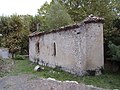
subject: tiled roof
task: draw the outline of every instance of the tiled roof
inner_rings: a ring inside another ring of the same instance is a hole
[[[104,18],[93,16],[91,15],[84,20],[82,21],[85,23],[104,23]]]
[[[77,24],[69,25],[63,27],[57,28],[59,29],[55,29],[48,31],[38,32],[34,32],[29,35],[29,37],[37,36],[40,35],[44,35],[45,34],[57,32],[69,30],[79,28],[79,26],[83,24],[83,23],[87,24],[88,23],[103,23],[104,22],[104,18],[97,17],[95,16],[91,16],[90,14],[90,16],[83,20],[81,23]]]
[[[59,29],[55,29],[48,31],[38,32],[34,32],[29,35],[29,37],[31,37],[45,34],[52,33],[56,32],[69,30],[77,28],[79,28],[79,25],[77,24],[73,24],[75,25],[68,25],[63,27],[57,28]]]

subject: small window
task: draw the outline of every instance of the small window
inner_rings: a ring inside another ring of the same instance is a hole
[[[38,41],[36,44],[36,52],[39,53],[40,52],[39,43]]]
[[[56,56],[56,45],[54,41],[54,51],[53,55]]]

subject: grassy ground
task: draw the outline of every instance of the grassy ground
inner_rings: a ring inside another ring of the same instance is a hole
[[[120,89],[120,73],[115,74],[117,73],[115,73],[105,72],[105,74],[98,76],[90,76],[78,77],[69,73],[65,72],[61,70],[51,68],[45,67],[45,70],[38,72],[37,72],[33,70],[36,65],[32,63],[28,60],[15,60],[15,62],[10,72],[4,75],[17,75],[26,73],[29,74],[34,74],[40,77],[47,78],[49,77],[54,78],[58,80],[67,80],[78,81],[80,83],[84,83],[88,85],[93,85],[99,87],[110,89]]]
[[[6,74],[10,72],[12,64],[12,58],[11,60],[9,59],[10,60],[6,59],[1,59],[0,57],[0,77],[2,77],[6,75]]]

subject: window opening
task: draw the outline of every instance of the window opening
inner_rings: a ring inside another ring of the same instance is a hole
[[[40,52],[39,43],[38,41],[36,44],[36,52],[39,53]]]
[[[56,56],[56,45],[54,41],[54,56]]]

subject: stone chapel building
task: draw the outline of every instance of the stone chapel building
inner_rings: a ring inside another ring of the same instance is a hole
[[[29,35],[29,57],[30,61],[35,62],[36,62],[41,65],[45,65],[51,67],[58,67],[64,70],[73,74],[76,74],[80,76],[85,74],[88,73],[86,72],[91,73],[90,71],[94,71],[94,75],[95,74],[99,71],[100,72],[104,65],[103,45],[103,25],[104,19],[99,17],[91,16],[88,17],[80,23],[79,24],[69,25],[64,27],[58,28],[60,29],[53,30],[46,32],[39,32],[33,33]]]

